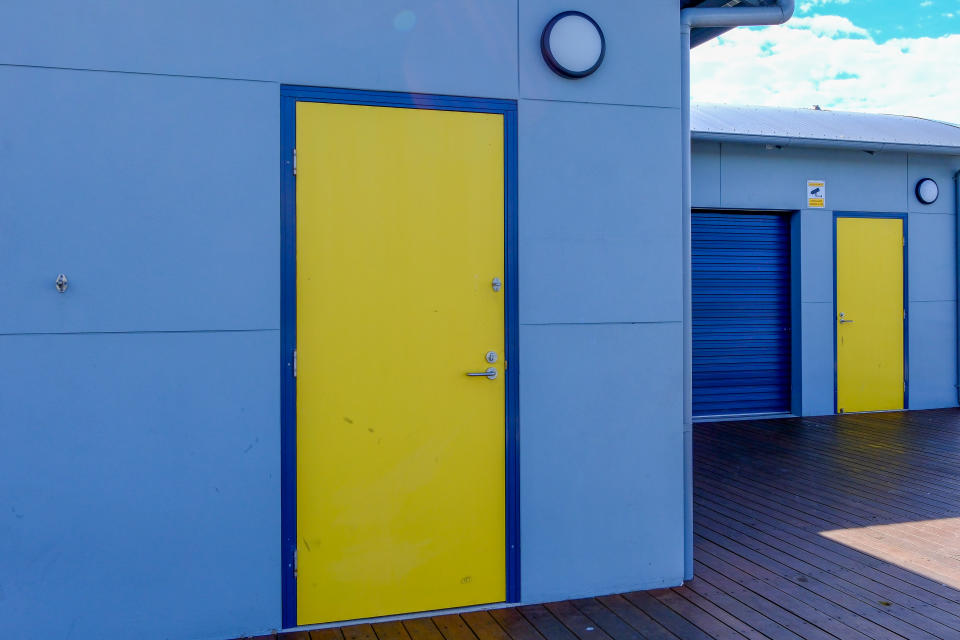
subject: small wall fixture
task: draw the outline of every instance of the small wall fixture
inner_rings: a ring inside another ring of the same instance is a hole
[[[605,55],[605,38],[599,25],[590,16],[578,11],[565,11],[554,16],[544,28],[541,37],[541,51],[544,59],[554,72],[568,78],[581,78],[592,74],[601,64]]]
[[[57,277],[55,281],[55,286],[58,292],[63,293],[67,291],[68,285],[68,280],[64,273],[60,273]]]
[[[934,203],[937,199],[939,195],[939,188],[937,184],[933,179],[927,178],[923,178],[917,182],[915,189],[915,193],[918,200],[922,203],[928,205]]]

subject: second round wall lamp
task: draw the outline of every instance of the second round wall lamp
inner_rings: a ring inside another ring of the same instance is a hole
[[[928,205],[933,203],[937,200],[939,193],[939,188],[936,182],[930,178],[923,178],[917,182],[915,189],[915,195],[920,202]]]

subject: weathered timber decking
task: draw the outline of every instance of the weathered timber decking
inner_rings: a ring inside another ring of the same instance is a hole
[[[280,640],[721,640],[733,639],[960,640],[960,409],[695,424],[695,579],[681,587],[530,606],[280,635]]]

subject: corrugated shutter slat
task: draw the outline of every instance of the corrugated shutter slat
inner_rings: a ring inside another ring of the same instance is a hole
[[[787,216],[776,214],[749,214],[694,212],[692,220],[693,388],[693,412],[695,416],[787,412],[790,404],[790,281],[789,222]]]

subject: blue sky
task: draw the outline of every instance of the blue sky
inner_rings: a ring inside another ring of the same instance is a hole
[[[740,28],[693,50],[692,90],[694,101],[802,107],[819,105],[825,108],[911,115],[960,123],[960,0],[798,0],[794,18],[782,27]]]
[[[843,3],[838,2],[818,3],[808,0],[797,0],[798,16],[809,15],[816,13],[827,13],[845,17],[855,24],[868,30],[876,41],[881,42],[894,38],[940,37],[957,32],[960,25],[960,0],[853,0]]]

